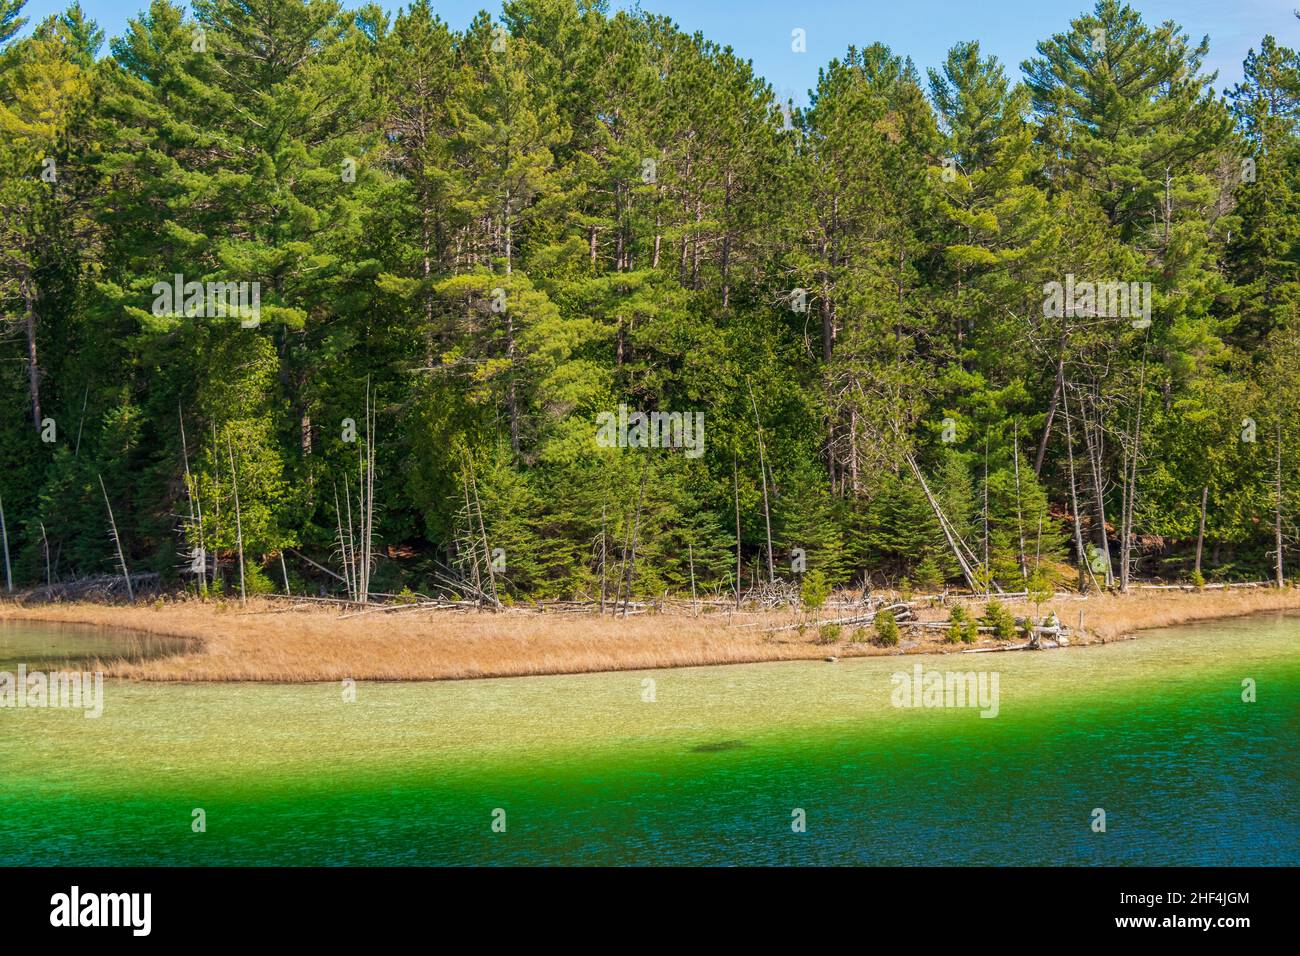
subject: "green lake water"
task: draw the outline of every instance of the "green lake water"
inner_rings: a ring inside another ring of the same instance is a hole
[[[103,717],[90,720],[74,709],[0,709],[0,864],[1079,864],[1296,865],[1300,856],[1300,616],[1266,615],[1144,635],[1140,640],[1038,653],[954,654],[433,683],[361,683],[348,703],[339,684],[161,684],[105,681]],[[117,634],[0,626],[0,670],[75,667],[76,658],[165,653],[168,647]],[[999,713],[990,720],[972,708],[893,707],[891,673],[926,670],[998,672]],[[1091,828],[1095,807],[1106,811],[1106,833]],[[206,814],[206,833],[191,829],[196,807]],[[1254,680],[1256,701],[1242,701],[1244,679]],[[796,809],[807,819],[805,833],[791,829]]]

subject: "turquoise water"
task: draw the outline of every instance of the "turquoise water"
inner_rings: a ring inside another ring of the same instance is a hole
[[[1150,634],[1137,641],[1038,653],[914,656],[458,682],[360,684],[351,703],[339,685],[173,684],[106,682],[104,715],[96,721],[71,710],[0,709],[0,863],[125,864],[1294,864],[1300,861],[1300,618],[1270,615]],[[895,708],[891,673],[930,670],[998,672],[998,715],[983,719],[976,708]],[[0,631],[0,661],[15,661],[14,635]],[[1091,827],[1097,807],[1107,814],[1104,834]],[[1241,700],[1245,679],[1254,680],[1256,701]],[[193,832],[194,810],[205,815],[206,832]],[[77,637],[66,636],[66,655],[76,656]],[[807,822],[803,833],[791,828],[798,810]]]

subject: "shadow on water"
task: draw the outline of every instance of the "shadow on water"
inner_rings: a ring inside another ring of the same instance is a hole
[[[734,740],[719,741],[699,744],[689,748],[689,752],[696,753],[713,753],[734,750],[743,748],[747,746],[743,741]]]
[[[1,622],[0,627],[0,670],[13,670],[20,664],[25,665],[28,671],[81,668],[98,662],[105,664],[121,661],[131,662],[180,654],[192,649],[196,642],[186,638],[161,636],[85,625],[33,622]]]

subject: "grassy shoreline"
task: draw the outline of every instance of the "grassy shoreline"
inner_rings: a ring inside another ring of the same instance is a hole
[[[334,608],[284,604],[269,598],[239,605],[183,600],[132,606],[81,603],[29,605],[0,603],[0,622],[42,621],[110,627],[197,640],[193,652],[144,662],[104,662],[107,676],[152,681],[261,681],[286,683],[344,680],[444,680],[665,668],[820,658],[956,652],[968,646],[946,643],[940,634],[905,633],[899,648],[849,641],[853,628],[845,626],[838,642],[821,643],[816,629],[767,631],[805,618],[797,611],[682,613],[668,612],[616,620],[596,615],[513,611],[500,613],[411,610],[342,619]],[[1076,629],[1070,643],[1075,646],[1126,638],[1138,631],[1260,611],[1300,609],[1300,589],[1203,592],[1149,591],[1126,595],[1057,596],[1042,606]],[[937,605],[918,610],[920,620],[947,620],[948,608]],[[1012,600],[1007,605],[1017,615],[1031,615],[1033,608]],[[974,646],[993,647],[1000,643],[987,636]],[[824,611],[807,618],[824,619],[837,615]],[[964,601],[978,613],[983,602]],[[1083,632],[1076,630],[1083,611]]]

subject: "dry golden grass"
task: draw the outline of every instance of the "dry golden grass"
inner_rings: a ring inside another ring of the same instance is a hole
[[[195,650],[178,656],[134,663],[118,662],[106,666],[110,676],[166,681],[219,681],[434,680],[692,666],[715,664],[957,650],[942,641],[942,634],[904,635],[903,648],[880,648],[848,641],[855,627],[846,624],[834,645],[818,643],[817,627],[768,633],[765,628],[800,620],[797,612],[700,615],[668,613],[615,620],[591,615],[515,611],[496,614],[420,610],[369,614],[345,620],[329,607],[283,605],[272,600],[250,602],[249,607],[178,599],[154,605],[115,606],[84,603],[33,605],[0,604],[0,621],[34,620],[86,624],[198,639]],[[1266,610],[1300,608],[1300,589],[1196,592],[1146,591],[1127,596],[1057,597],[1046,603],[1068,626],[1077,627],[1079,609],[1085,611],[1083,643],[1118,638],[1142,629]],[[947,609],[938,606],[921,609],[922,620],[946,620]],[[1033,608],[1011,601],[1015,614],[1029,614]],[[833,618],[837,612],[822,611],[817,618]]]
[[[1078,629],[1080,611],[1084,612],[1083,643],[1112,640],[1130,636],[1141,630],[1165,627],[1224,617],[1237,616],[1259,612],[1300,608],[1300,589],[1251,588],[1241,589],[1197,591],[1137,591],[1127,595],[1115,594],[1058,596],[1043,604],[1043,613],[1053,609],[1064,625]],[[1032,615],[1033,607],[1022,600],[1005,602],[1018,617]]]

